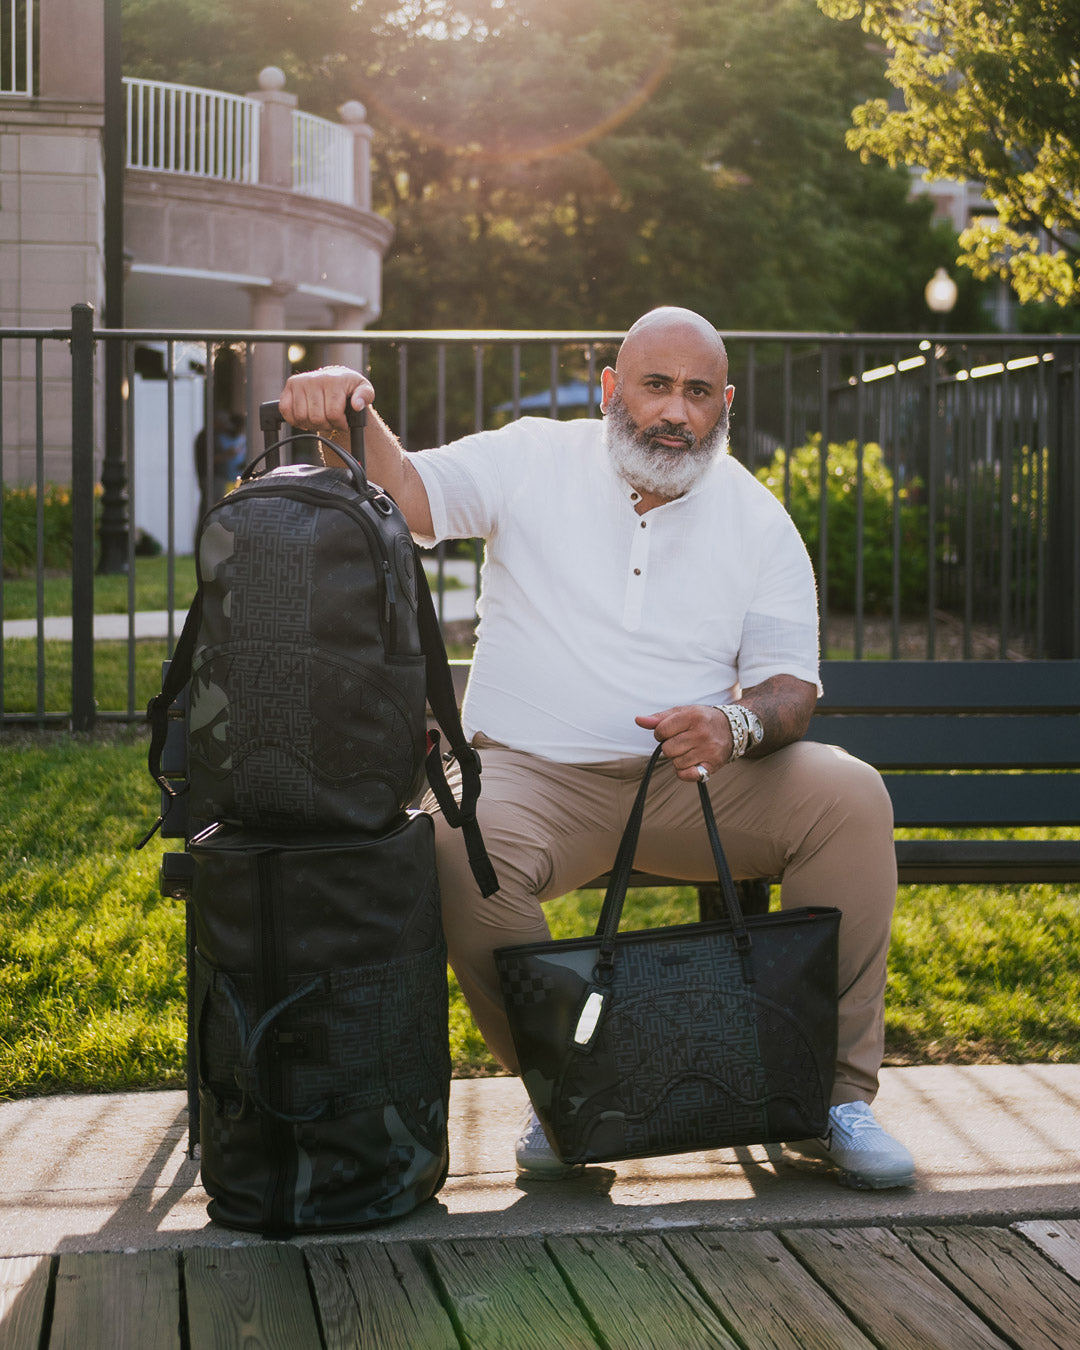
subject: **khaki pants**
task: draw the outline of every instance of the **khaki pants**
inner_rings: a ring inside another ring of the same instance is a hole
[[[725,853],[735,878],[782,875],[781,906],[829,905],[842,910],[839,938],[839,1044],[833,1103],[874,1098],[883,1050],[884,987],[896,878],[891,801],[876,770],[835,747],[800,741],[762,759],[737,761],[714,774],[708,785]],[[647,759],[632,758],[593,764],[559,764],[476,737],[483,767],[478,819],[501,886],[496,895],[482,898],[472,876],[459,830],[448,828],[429,794],[423,805],[435,815],[438,866],[449,958],[486,1044],[508,1071],[519,1072],[491,953],[500,946],[544,940],[550,935],[541,905],[609,870]],[[716,880],[695,784],[681,781],[663,759],[654,771],[635,863],[638,870],[694,881]]]

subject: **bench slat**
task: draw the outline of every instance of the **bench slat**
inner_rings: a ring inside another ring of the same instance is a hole
[[[1057,883],[1080,882],[1080,840],[1023,841],[1001,840],[935,840],[915,839],[896,841],[896,851],[900,882],[906,884],[934,883],[957,884],[979,883],[996,884],[1038,882]]]
[[[822,662],[823,697],[817,707],[822,712],[896,710],[977,712],[1029,710],[1036,711],[1080,712],[1080,660],[1033,661],[834,661]]]
[[[884,774],[883,778],[893,801],[897,826],[960,827],[996,827],[1052,825],[1073,825],[1080,821],[1080,775],[1064,774]]]
[[[1080,768],[1080,716],[1021,715],[1017,716],[987,715],[970,716],[846,714],[813,717],[806,740],[834,744],[881,769],[919,769]]]

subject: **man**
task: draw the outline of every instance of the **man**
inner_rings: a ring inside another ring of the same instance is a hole
[[[793,1141],[784,1154],[795,1165],[834,1167],[846,1184],[876,1188],[911,1184],[915,1166],[906,1148],[883,1131],[871,1113],[883,1047],[884,984],[896,876],[890,801],[877,771],[834,748],[801,741],[819,693],[815,586],[809,559],[790,519],[773,496],[725,452],[732,388],[724,344],[710,323],[692,311],[662,307],[636,322],[602,381],[604,421],[527,419],[422,454],[406,455],[380,418],[369,417],[368,472],[398,503],[418,541],[482,536],[486,541],[477,645],[462,719],[485,764],[479,818],[501,888],[485,901],[474,883],[458,833],[435,823],[449,958],[488,1046],[508,1070],[518,1071],[491,953],[501,946],[547,939],[542,904],[609,869],[646,758],[658,740],[669,767],[656,773],[635,862],[640,869],[700,881],[715,875],[693,784],[706,781],[734,876],[781,875],[784,907],[827,904],[841,908],[838,1060],[829,1132],[821,1141]],[[289,379],[281,411],[291,425],[342,433],[346,399],[371,404],[375,391],[357,372],[330,368]],[[531,1175],[567,1174],[533,1116],[517,1146],[518,1168]]]

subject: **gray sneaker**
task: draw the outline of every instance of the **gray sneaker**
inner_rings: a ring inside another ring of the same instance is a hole
[[[885,1189],[913,1185],[915,1178],[914,1160],[905,1146],[885,1132],[876,1120],[869,1105],[862,1100],[833,1106],[829,1112],[829,1125],[824,1137],[787,1143],[783,1147],[783,1161],[789,1165],[806,1170],[817,1170],[823,1167],[835,1168],[842,1184],[858,1189]]]
[[[569,1164],[562,1162],[552,1148],[534,1111],[530,1108],[527,1113],[523,1130],[516,1143],[515,1156],[518,1172],[524,1176],[544,1180],[559,1180],[583,1171],[583,1164]]]

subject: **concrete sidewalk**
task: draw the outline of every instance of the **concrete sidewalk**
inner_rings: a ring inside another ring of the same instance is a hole
[[[682,1227],[757,1228],[775,1226],[893,1225],[904,1222],[1012,1222],[1020,1219],[1080,1217],[1080,1064],[1044,1066],[925,1067],[885,1069],[875,1110],[883,1124],[910,1146],[918,1164],[918,1184],[907,1190],[856,1193],[838,1186],[831,1177],[795,1172],[769,1160],[776,1150],[759,1147],[593,1167],[568,1182],[518,1182],[513,1170],[513,1146],[525,1100],[518,1079],[457,1080],[451,1091],[451,1174],[438,1197],[401,1221],[351,1236],[350,1240],[381,1241],[546,1233],[654,1231]],[[259,1238],[210,1225],[196,1164],[185,1157],[186,1113],[183,1093],[173,1092],[40,1098],[0,1103],[0,1256],[258,1243]],[[303,1241],[341,1241],[340,1235]]]

